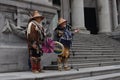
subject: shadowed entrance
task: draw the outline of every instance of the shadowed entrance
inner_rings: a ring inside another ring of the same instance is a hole
[[[96,18],[96,12],[95,8],[84,8],[85,20],[85,25],[87,29],[88,30],[89,30],[91,34],[97,34],[98,32],[98,30]]]

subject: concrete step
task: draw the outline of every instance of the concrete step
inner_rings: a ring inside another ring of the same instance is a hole
[[[80,49],[81,50],[115,50],[112,48],[102,48],[96,47],[98,48],[86,47],[71,47],[71,50],[75,50],[73,49],[78,50]]]
[[[120,59],[103,59],[105,60],[99,59],[100,60],[95,59],[81,60],[71,60],[71,58],[68,62],[72,64],[83,65],[90,65],[88,64],[92,65],[90,64],[96,64],[96,63],[100,65],[106,63],[106,64],[109,63],[114,63],[118,62],[119,64],[120,60]],[[51,65],[57,65],[57,61],[53,61],[52,60]]]
[[[89,39],[87,42],[83,41],[84,42],[76,41],[72,41],[72,45],[75,46],[91,46],[89,45],[93,46],[106,47],[111,47],[115,46],[111,43],[107,44],[104,43],[106,42],[96,43],[99,41],[89,42]],[[119,44],[118,47],[120,47]]]
[[[73,48],[69,49],[74,51],[75,50],[79,52],[80,51],[120,51],[119,49],[114,49],[110,48],[112,49],[108,48],[84,48],[76,47],[78,48],[72,47]]]
[[[67,61],[74,63],[78,62],[79,63],[93,63],[100,62],[98,63],[102,62],[115,61],[120,61],[120,58],[110,58],[100,59],[94,58],[96,59],[70,59]]]
[[[102,50],[100,49],[107,50],[118,50],[120,49],[116,49],[109,47],[93,47],[85,46],[87,47],[83,46],[85,47],[77,46],[73,46],[69,49],[74,50],[78,49],[83,50],[88,50],[86,49],[91,50],[95,50],[93,49],[98,50]]]
[[[76,42],[77,41],[72,41],[72,45],[86,45],[85,43],[81,43],[80,41]],[[77,43],[78,43],[79,44],[77,44]]]
[[[86,55],[82,54],[84,55],[78,55],[76,56],[70,55],[70,59],[90,59],[93,58],[91,59],[95,58],[99,59],[100,58],[120,58],[120,57],[119,53],[118,55]]]
[[[108,61],[106,62],[97,62],[91,63],[93,62],[89,63],[90,62],[86,63],[74,62],[69,62],[69,66],[71,66],[71,68],[75,69],[79,68],[83,68],[94,67],[106,66],[115,65],[119,65],[120,63],[120,61]],[[52,64],[48,66],[44,66],[43,69],[46,70],[57,70],[58,69],[57,66],[57,62],[55,61],[51,63]]]
[[[69,61],[75,61],[88,60],[98,60],[103,59],[101,60],[106,59],[119,60],[120,59],[120,55],[118,56],[88,56],[90,57],[86,56],[81,56],[73,57],[73,56],[69,58]]]
[[[106,66],[115,65],[119,65],[120,63],[120,61],[108,61],[106,62],[100,62],[88,63],[80,63],[76,62],[75,64],[75,62],[73,63],[71,62],[70,66],[72,66],[74,68],[82,68],[95,67]]]
[[[102,53],[98,53],[100,54],[96,53],[91,54],[87,53],[86,54],[82,53],[77,53],[79,54],[74,53],[70,53],[70,57],[77,57],[88,56],[88,55],[93,56],[100,56],[104,55]],[[105,55],[110,55],[108,54],[104,54]],[[120,55],[118,54],[113,54],[116,55]]]
[[[68,61],[77,62],[83,63],[86,62],[93,62],[91,61],[95,62],[106,61],[119,61],[120,60],[120,56],[112,56],[114,57],[110,56],[102,56],[104,57],[100,56],[94,57],[90,56],[92,57],[70,57]]]
[[[102,75],[89,77],[82,78],[72,79],[73,80],[120,80],[120,73],[114,73],[110,74]]]
[[[73,69],[69,71],[44,71],[43,73],[35,74],[31,72],[20,72],[4,73],[0,73],[0,79],[3,80],[36,80],[34,79],[43,80],[73,80],[78,79],[76,80],[81,79],[92,77],[94,76],[96,77],[102,75],[106,75],[115,74],[117,75],[114,77],[119,77],[120,67],[120,65],[114,65],[112,66],[96,67],[88,68],[76,69],[78,70],[74,69]],[[107,78],[111,78],[113,76],[111,75],[111,77],[107,77]],[[91,80],[95,80],[97,79],[93,79]],[[90,80],[92,79],[87,79]]]
[[[91,44],[86,44],[82,45],[84,44],[81,45],[80,43],[76,42],[77,43],[72,43],[72,46],[77,47],[101,47],[105,48],[103,47],[108,48],[112,46],[103,45],[95,44],[97,45],[93,44],[95,45]]]
[[[120,50],[93,50],[95,49],[91,50],[85,50],[77,49],[79,50],[75,49],[74,50],[70,50],[70,51],[79,52],[118,52],[119,51],[120,53]]]
[[[120,55],[120,51],[78,51],[80,52],[76,51],[70,51],[70,54],[75,56],[82,55]]]
[[[84,78],[88,76],[90,77],[91,76],[105,75],[105,74],[117,73],[117,72],[120,72],[120,70],[119,69],[115,69],[114,67],[118,67],[119,65],[115,65],[115,66],[113,65],[114,66],[94,67],[94,68],[93,67],[92,68],[82,68],[82,69],[76,69],[77,71],[81,71],[81,72],[84,71],[84,69],[87,71],[90,72],[90,74],[87,73],[82,73],[82,74],[75,74],[75,75],[73,74],[71,76],[68,77],[68,76],[64,75],[63,77],[62,76],[61,77],[52,78],[52,79],[50,78],[46,80],[52,80],[53,79],[53,80],[71,80],[71,79],[74,79],[78,77],[80,78]],[[94,71],[91,71],[91,69],[93,69]],[[110,68],[112,68],[111,70]],[[103,69],[103,68],[105,68]],[[114,69],[113,68],[114,68]]]

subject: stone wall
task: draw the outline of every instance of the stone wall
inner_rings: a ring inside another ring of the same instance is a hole
[[[84,7],[88,7],[91,8],[89,7],[95,8],[96,6],[96,0],[84,0]]]
[[[57,24],[52,22],[55,17],[57,11],[56,11],[57,9],[51,6],[47,6],[41,3],[42,4],[37,3],[36,5],[35,2],[32,6],[32,8],[30,7],[30,3],[24,2],[26,0],[22,1],[18,0],[19,1],[13,0],[2,0],[4,1],[0,1],[0,67],[0,72],[18,71],[28,70],[28,59],[27,44],[24,33],[24,31],[27,25],[27,23],[30,17],[29,16],[29,11],[38,10],[45,18],[43,22],[45,27],[49,29],[48,31],[51,32],[53,32],[53,30],[49,28],[50,26],[55,27],[54,25]],[[43,56],[42,61],[43,66],[46,65],[50,64],[50,60],[51,61],[57,58],[55,56],[54,54],[49,54],[51,55],[45,55]],[[47,60],[48,56],[51,56],[51,59],[49,60]],[[46,3],[47,5],[47,2]]]

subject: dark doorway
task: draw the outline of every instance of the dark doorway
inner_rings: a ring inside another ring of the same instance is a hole
[[[96,12],[95,8],[84,8],[85,20],[85,25],[87,29],[88,30],[89,30],[91,34],[97,34],[98,32],[98,30],[96,18]]]
[[[53,5],[57,5],[60,6],[61,4],[60,0],[52,0]]]

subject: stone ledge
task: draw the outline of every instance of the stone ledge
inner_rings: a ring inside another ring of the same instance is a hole
[[[4,73],[0,73],[0,79],[5,80],[22,80],[22,79],[24,80],[27,79],[25,80],[30,79],[35,79],[36,78],[41,79],[45,79],[57,77],[67,76],[80,74],[84,74],[87,73],[85,74],[89,73],[89,74],[93,72],[99,72],[103,71],[116,70],[120,69],[120,65],[112,65],[114,66],[110,66],[98,67],[86,68],[78,69],[78,72],[77,70],[63,71],[44,71],[44,73],[35,74],[31,72],[18,72]],[[118,75],[120,75],[120,72],[119,74],[115,73]]]
[[[120,73],[112,73],[114,74],[110,74],[97,76],[84,78],[72,79],[73,80],[105,80],[108,79],[106,80],[110,79],[113,80],[114,78],[119,77],[120,80]],[[115,80],[116,80],[116,79],[115,78]]]
[[[0,45],[0,49],[4,49],[2,48],[9,49],[14,49],[12,48],[17,49],[27,49],[27,46],[19,46],[7,45]]]

